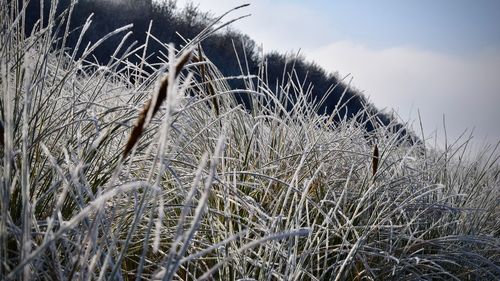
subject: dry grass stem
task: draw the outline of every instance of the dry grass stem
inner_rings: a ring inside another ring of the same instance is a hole
[[[133,148],[138,141],[140,137],[146,126],[146,120],[151,109],[152,111],[152,117],[157,113],[162,103],[166,100],[168,93],[169,74],[167,74],[160,78],[158,92],[151,97],[145,104],[142,109],[137,120],[136,124],[132,130],[125,147],[123,153],[123,158],[126,158]],[[185,51],[180,57],[177,61],[175,67],[171,68],[176,72],[173,75],[176,80],[182,69],[191,58],[191,51]],[[153,108],[150,107],[154,104]]]

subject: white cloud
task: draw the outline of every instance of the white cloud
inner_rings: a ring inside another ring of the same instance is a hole
[[[236,11],[228,15],[224,20],[228,20],[242,15],[251,14],[252,16],[233,23],[231,27],[235,28],[249,35],[258,43],[263,43],[264,50],[273,50],[288,51],[297,50],[301,48],[313,47],[318,46],[318,41],[324,37],[327,26],[326,21],[323,17],[319,16],[318,12],[299,1],[269,0],[260,0],[256,1],[242,0],[193,1],[189,0],[177,0],[178,7],[182,7],[189,2],[198,4],[201,11],[209,11],[216,15],[220,15],[237,6],[251,2],[250,6],[244,8]],[[310,21],[314,18],[314,22]]]
[[[477,139],[482,140],[486,138],[490,143],[500,140],[500,80],[497,76],[500,72],[500,50],[488,50],[475,55],[465,56],[453,56],[420,50],[409,47],[397,47],[385,49],[373,49],[362,45],[344,41],[334,43],[318,48],[305,51],[308,57],[330,70],[336,70],[343,74],[352,73],[354,87],[365,91],[375,105],[380,108],[395,108],[403,118],[408,118],[411,112],[412,120],[417,117],[416,110],[419,109],[427,132],[442,127],[442,117],[445,113],[448,135],[452,138],[456,138],[464,129],[475,127]]]

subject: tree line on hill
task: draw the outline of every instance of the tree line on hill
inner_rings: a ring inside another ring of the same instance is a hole
[[[394,117],[377,110],[374,106],[369,104],[363,95],[343,82],[336,74],[326,71],[316,63],[307,61],[304,57],[296,55],[288,55],[274,51],[264,54],[260,53],[257,43],[248,36],[228,27],[213,34],[201,43],[205,53],[225,76],[237,76],[241,74],[241,70],[238,64],[236,54],[245,54],[249,73],[257,75],[261,64],[266,63],[267,79],[270,89],[276,89],[282,79],[284,72],[290,71],[293,67],[299,79],[305,79],[304,85],[313,85],[312,92],[312,99],[320,100],[330,89],[331,92],[319,109],[320,113],[332,113],[336,106],[340,104],[346,104],[333,119],[338,121],[345,116],[350,118],[356,115],[360,122],[366,121],[366,129],[371,132],[374,128],[375,122],[379,125],[388,125]],[[207,12],[200,11],[197,6],[190,4],[183,8],[177,7],[176,0],[167,0],[160,2],[149,0],[80,0],[74,7],[71,14],[70,29],[71,33],[68,37],[64,47],[70,49],[76,45],[82,27],[90,14],[92,14],[92,31],[85,34],[83,38],[83,42],[96,42],[107,34],[122,26],[133,23],[132,34],[127,40],[131,42],[136,41],[139,45],[144,43],[146,39],[145,35],[152,20],[151,33],[163,42],[170,42],[177,46],[185,44],[184,38],[189,39],[193,38],[209,25],[214,20],[214,16]],[[44,14],[46,19],[51,6],[52,0],[31,0],[26,11],[26,34],[30,33],[36,22]],[[113,36],[107,43],[94,51],[92,55],[101,63],[106,63],[115,51],[121,39]],[[148,52],[157,54],[164,48],[157,42],[150,40],[148,47]],[[59,14],[71,4],[72,0],[59,0],[56,13]],[[376,114],[377,120],[366,120],[367,115],[358,115],[367,105],[371,114]],[[238,88],[244,87],[243,80],[231,80],[231,86]],[[155,55],[147,59],[149,64],[160,63],[159,59]],[[408,134],[402,125],[398,125],[393,130],[401,130],[403,135]],[[65,32],[64,27],[60,27],[54,32]],[[139,58],[128,57],[132,63]],[[332,91],[332,85],[338,84]]]

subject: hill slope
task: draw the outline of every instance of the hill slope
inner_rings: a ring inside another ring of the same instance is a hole
[[[206,54],[218,67],[222,74],[228,77],[244,74],[257,75],[262,65],[266,65],[266,82],[274,92],[281,91],[278,86],[287,82],[282,80],[293,79],[311,89],[311,100],[325,100],[318,108],[318,112],[330,114],[336,109],[341,109],[335,117],[336,122],[345,117],[350,118],[356,116],[366,123],[367,128],[370,132],[377,125],[388,125],[393,118],[379,111],[367,101],[365,97],[335,75],[295,54],[281,54],[277,52],[262,54],[253,40],[246,35],[231,29],[225,29],[210,36],[201,42],[202,47]],[[181,9],[176,6],[175,1],[166,1],[161,4],[153,4],[151,0],[129,1],[103,1],[88,0],[80,1],[74,6],[72,19],[68,27],[60,26],[58,34],[60,35],[67,30],[74,30],[63,44],[72,50],[78,42],[79,34],[78,30],[92,13],[92,24],[98,28],[90,32],[85,33],[80,43],[84,46],[89,42],[96,42],[108,33],[127,24],[134,24],[125,43],[137,42],[137,46],[144,44],[151,20],[153,24],[150,31],[157,39],[148,41],[148,52],[150,56],[145,60],[150,64],[162,63],[157,56],[163,49],[162,43],[172,43],[176,46],[185,45],[185,41],[193,38],[213,22],[215,16],[200,11],[194,6],[190,5]],[[107,43],[93,51],[92,56],[101,63],[106,64],[120,42],[119,38],[110,38]],[[27,27],[28,33],[40,15],[39,1],[32,1],[27,11]],[[367,121],[367,116],[359,115],[366,107],[376,114],[376,118]],[[57,15],[71,4],[71,0],[60,0],[58,6]],[[234,88],[245,88],[244,82],[238,79],[233,79],[228,82]],[[51,1],[44,0],[44,10],[47,18]],[[291,102],[286,108],[291,109],[296,93],[290,90]],[[248,107],[248,96],[241,94],[239,99]],[[129,57],[125,59],[131,63],[139,63],[139,57]],[[150,73],[154,70],[146,66],[143,70]],[[401,124],[398,129],[405,134],[406,130]],[[283,74],[291,72],[293,67],[294,74],[290,77]],[[124,50],[115,54],[121,56]],[[83,49],[79,52],[76,57],[80,56]],[[238,58],[243,65],[238,65]]]

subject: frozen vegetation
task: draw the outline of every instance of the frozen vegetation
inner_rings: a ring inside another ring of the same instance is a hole
[[[180,49],[165,44],[161,65],[148,65],[154,72],[145,72],[148,42],[155,40],[154,34],[146,34],[146,44],[138,46],[126,45],[127,26],[108,35],[123,38],[114,58],[106,65],[96,65],[88,54],[108,39],[88,44],[83,39],[77,48],[84,55],[62,48],[66,37],[55,38],[53,30],[65,28],[69,13],[51,16],[37,26],[31,35],[24,36],[22,7],[14,7],[19,1],[1,2],[0,69],[0,105],[2,122],[0,208],[0,280],[330,280],[498,280],[500,276],[500,199],[499,154],[495,146],[478,154],[468,155],[468,140],[445,143],[445,149],[434,149],[425,141],[408,141],[395,126],[379,126],[369,133],[355,118],[334,120],[333,115],[316,114],[320,101],[310,102],[310,91],[293,72],[285,73],[279,89],[270,89],[266,80],[266,64],[262,66],[259,76],[246,75],[245,60],[239,62],[243,73],[238,77],[223,77],[197,43],[224,23],[218,22]],[[251,98],[251,109],[245,108],[235,99],[236,92],[246,92]],[[230,89],[228,79],[243,79],[245,89]],[[293,108],[286,108],[292,92],[298,94]],[[89,21],[81,30],[64,32],[93,32]],[[127,63],[131,56],[142,58],[139,64]]]

